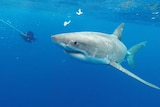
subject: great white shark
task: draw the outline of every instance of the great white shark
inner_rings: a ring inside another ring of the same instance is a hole
[[[97,32],[77,32],[65,33],[53,35],[51,37],[54,42],[64,49],[65,52],[70,55],[81,60],[88,61],[86,62],[91,62],[99,64],[108,64],[122,72],[133,78],[146,85],[156,89],[160,90],[160,87],[157,86],[145,80],[134,74],[128,70],[123,67],[120,63],[126,58],[129,64],[129,65],[134,66],[134,61],[133,61],[135,53],[143,46],[145,46],[146,42],[142,42],[135,45],[128,50],[127,50],[126,46],[122,43],[121,39],[124,26],[124,23],[121,23],[114,31],[112,34],[108,34]]]

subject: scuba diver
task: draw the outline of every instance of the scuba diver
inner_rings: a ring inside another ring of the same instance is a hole
[[[25,33],[20,33],[20,35],[24,41],[27,41],[25,42],[30,43],[35,42],[36,38],[34,37],[34,33],[31,31],[29,31]]]
[[[25,33],[21,31],[14,26],[9,23],[4,21],[5,20],[0,19],[0,21],[8,26],[16,31],[20,33],[20,35],[24,41],[27,41],[25,42],[30,43],[35,42],[36,38],[34,37],[34,33],[31,31],[29,31]]]

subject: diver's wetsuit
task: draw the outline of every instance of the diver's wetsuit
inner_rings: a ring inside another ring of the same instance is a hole
[[[23,34],[20,34],[20,35],[26,42],[30,43],[35,42],[36,38],[34,37],[34,33],[31,31],[29,31]]]

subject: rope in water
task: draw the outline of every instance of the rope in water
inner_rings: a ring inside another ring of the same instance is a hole
[[[23,35],[25,35],[25,34],[14,26],[10,24],[2,19],[0,19],[1,22],[7,25],[11,28]]]

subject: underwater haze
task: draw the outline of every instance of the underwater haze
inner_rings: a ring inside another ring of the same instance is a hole
[[[135,60],[135,64],[134,68],[130,67],[125,58],[122,64],[122,66],[135,74],[152,83],[158,86],[160,86],[160,37],[160,0],[43,0],[1,0],[0,3],[0,107],[160,107],[160,90],[149,87],[130,77],[108,65],[92,64],[77,60],[69,56],[60,48],[56,46],[51,39],[51,36],[57,34],[61,33],[85,31],[91,31],[111,34],[120,23],[125,23],[124,30],[122,36],[122,42],[126,45],[128,49],[139,42],[147,41],[146,46],[141,49],[136,55],[134,59]],[[28,42],[22,37],[27,31],[32,31],[36,40],[33,42]]]

